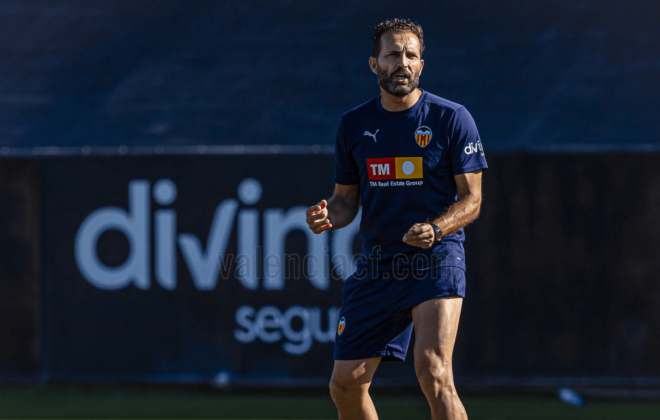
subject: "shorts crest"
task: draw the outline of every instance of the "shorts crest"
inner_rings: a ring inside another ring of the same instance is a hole
[[[338,327],[338,331],[337,329],[338,335],[341,335],[343,332],[345,328],[346,324],[345,318],[343,317],[342,317],[339,322]]]

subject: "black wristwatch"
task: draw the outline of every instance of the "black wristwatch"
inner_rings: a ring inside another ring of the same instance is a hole
[[[442,238],[442,232],[441,228],[432,222],[431,222],[428,218],[426,222],[430,224],[434,230],[435,233],[434,244],[436,244],[440,242]]]

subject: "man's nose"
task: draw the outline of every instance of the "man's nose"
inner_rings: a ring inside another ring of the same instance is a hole
[[[399,61],[399,63],[400,67],[404,69],[408,68],[408,60],[405,54],[401,54]]]

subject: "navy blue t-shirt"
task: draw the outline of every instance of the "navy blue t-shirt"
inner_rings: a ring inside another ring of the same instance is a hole
[[[416,104],[406,111],[390,112],[383,108],[378,97],[342,115],[338,125],[335,158],[335,183],[345,185],[359,184],[362,209],[360,236],[363,241],[363,249],[357,264],[358,270],[373,269],[390,272],[413,268],[422,270],[439,266],[451,266],[465,268],[463,229],[444,237],[440,243],[428,249],[411,246],[402,241],[404,234],[415,224],[436,218],[457,201],[457,189],[454,176],[460,174],[487,168],[482,145],[476,125],[465,107],[424,91]]]

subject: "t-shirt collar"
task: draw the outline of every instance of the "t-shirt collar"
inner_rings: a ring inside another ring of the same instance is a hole
[[[382,106],[381,101],[382,94],[376,98],[376,103],[379,110],[383,113],[390,116],[403,116],[413,114],[419,110],[424,102],[427,94],[428,93],[421,88],[422,93],[420,97],[416,103],[411,107],[405,110],[392,112],[387,110]]]

